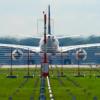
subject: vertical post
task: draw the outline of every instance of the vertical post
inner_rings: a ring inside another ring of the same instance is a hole
[[[12,64],[12,47],[10,53],[11,53],[10,56],[11,57],[10,61],[11,59],[10,64],[11,62],[10,68],[10,72],[8,76],[7,74],[7,78],[17,78],[17,76],[15,75],[13,75],[13,71]]]
[[[76,54],[77,58],[77,62],[78,66],[77,71],[77,75],[75,75],[79,77],[80,75],[80,64],[79,66],[80,62],[80,51],[78,50]]]
[[[12,65],[12,47],[11,49],[11,65],[10,72],[10,76],[14,75],[13,74]]]
[[[48,5],[48,34],[51,34],[51,25],[50,12],[50,5]]]
[[[80,70],[79,59],[78,60],[78,76],[80,76]]]
[[[43,61],[41,66],[42,70],[42,74],[41,72],[42,77],[47,77],[49,73],[49,67],[47,55],[47,45],[46,32],[46,15],[43,11],[44,17],[44,48],[43,57]]]
[[[92,75],[92,65],[90,63],[90,79]]]
[[[33,78],[33,75],[30,75],[30,71],[29,67],[30,63],[30,50],[28,49],[27,62],[28,66],[27,67],[27,75],[24,76],[24,78]]]
[[[63,76],[63,58],[62,47],[61,50],[61,76]]]
[[[29,76],[30,75],[29,70],[29,66],[30,60],[29,55],[30,57],[30,52],[28,48],[28,70],[27,75]]]
[[[47,41],[46,38],[46,15],[43,11],[44,17],[44,48],[43,57],[43,61],[41,65],[41,80],[40,93],[39,100],[46,100],[45,91],[45,77],[49,76],[48,75],[48,69],[49,65],[48,64],[47,55],[46,42]]]

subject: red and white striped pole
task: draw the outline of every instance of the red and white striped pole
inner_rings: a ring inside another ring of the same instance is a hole
[[[44,53],[43,57],[44,55],[43,60],[41,68],[42,66],[42,75],[43,77],[47,77],[49,74],[49,66],[47,54],[47,46],[45,45],[47,45],[46,32],[46,26],[47,18],[45,13],[43,11],[44,17]]]

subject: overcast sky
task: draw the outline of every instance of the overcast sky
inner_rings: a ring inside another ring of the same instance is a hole
[[[9,36],[7,35],[13,36],[17,35],[18,36],[31,36],[37,34],[37,20],[38,22],[38,34],[40,34],[41,28],[41,27],[43,28],[42,24],[41,26],[42,21],[39,20],[43,18],[43,13],[42,15],[43,10],[47,11],[48,4],[52,5],[51,6],[51,16],[53,20],[52,21],[52,33],[59,35],[65,35],[69,36],[74,35],[86,35],[95,34],[99,35],[100,33],[100,0],[0,0],[0,36]],[[54,22],[54,27],[53,25]]]

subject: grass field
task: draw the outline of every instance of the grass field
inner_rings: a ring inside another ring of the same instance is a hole
[[[53,94],[54,100],[100,100],[100,78],[97,78],[96,75],[100,75],[100,69],[94,68],[93,69],[87,68],[82,68],[80,69],[80,73],[84,75],[84,77],[76,77],[73,75],[77,75],[77,68],[60,68],[56,67],[54,68],[50,68],[49,77],[51,88]],[[30,75],[34,75],[34,77],[29,79],[23,78],[24,75],[27,75],[27,68],[14,68],[13,70],[13,74],[18,76],[17,77],[17,78],[10,79],[12,78],[6,78],[7,75],[9,75],[9,68],[1,68],[0,71],[0,100],[39,100],[40,92],[40,85],[41,83],[40,78],[41,80],[40,73],[40,69],[38,68],[30,68]],[[50,100],[48,89],[47,80],[46,83],[45,90],[46,100]],[[60,77],[61,71],[62,71],[64,76],[62,77]],[[10,99],[11,98],[13,99]]]

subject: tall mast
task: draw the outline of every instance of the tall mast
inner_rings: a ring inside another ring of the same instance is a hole
[[[51,35],[51,24],[50,11],[50,5],[48,5],[48,34]]]

